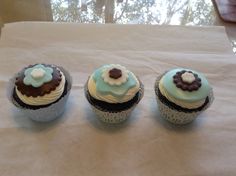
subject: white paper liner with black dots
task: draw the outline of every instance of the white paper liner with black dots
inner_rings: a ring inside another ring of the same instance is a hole
[[[8,86],[7,92],[7,96],[11,103],[12,102],[24,115],[25,116],[35,121],[42,122],[48,122],[53,120],[62,115],[65,109],[65,106],[70,93],[72,83],[72,79],[70,75],[64,68],[60,67],[58,67],[64,74],[67,81],[67,92],[58,102],[54,103],[47,107],[41,108],[34,110],[25,108],[19,105],[14,99],[12,95],[15,87],[15,79],[17,75],[10,79],[7,88]]]
[[[101,121],[106,123],[115,124],[120,123],[126,120],[127,120],[131,113],[133,111],[137,104],[134,104],[132,107],[124,111],[118,112],[109,112],[100,110],[94,106],[91,105],[92,108],[94,112]]]
[[[158,92],[157,90],[159,86],[159,82],[161,78],[166,72],[165,73],[159,76],[158,77],[156,80],[155,85],[156,101],[157,99],[158,106],[160,113],[161,116],[168,121],[174,124],[181,125],[183,125],[191,122],[201,113],[209,107],[212,103],[214,99],[213,91],[212,87],[208,96],[209,100],[208,104],[200,111],[196,112],[183,112],[176,110],[172,108],[171,108],[160,101],[157,94],[158,94]]]
[[[139,98],[138,100],[133,106],[126,110],[118,112],[114,112],[102,111],[102,110],[97,108],[91,104],[90,104],[94,112],[97,116],[99,120],[106,123],[115,124],[123,122],[128,119],[128,118],[133,110],[134,110],[136,106],[140,101],[143,98],[144,94],[144,87],[142,83],[140,82]],[[88,90],[87,86],[87,82],[84,88],[85,93],[85,95]],[[88,98],[87,95],[86,98]]]

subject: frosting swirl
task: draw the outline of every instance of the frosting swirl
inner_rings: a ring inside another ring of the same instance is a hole
[[[109,65],[105,65],[95,71],[90,77],[88,81],[88,90],[91,96],[95,98],[96,99],[110,103],[121,103],[126,102],[132,99],[136,94],[139,91],[140,85],[139,81],[133,73],[129,71],[124,67],[120,65],[111,64]],[[114,75],[110,78],[110,71],[115,69],[120,70],[121,73],[120,73],[115,76]],[[112,78],[114,76],[116,78]]]
[[[193,109],[197,108],[203,105],[205,101],[205,98],[204,100],[200,100],[195,102],[187,102],[179,100],[173,97],[169,94],[168,93],[164,87],[163,84],[163,79],[161,79],[159,83],[159,89],[162,95],[164,96],[170,101],[184,108]]]

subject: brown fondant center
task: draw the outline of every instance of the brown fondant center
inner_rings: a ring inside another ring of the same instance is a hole
[[[33,97],[42,96],[46,94],[48,94],[52,91],[56,89],[59,85],[62,79],[61,76],[62,76],[60,72],[57,68],[50,65],[42,64],[43,65],[47,67],[51,67],[53,70],[52,76],[52,80],[49,82],[45,83],[41,86],[36,88],[31,85],[25,85],[23,81],[24,77],[25,77],[24,72],[27,68],[30,68],[36,65],[31,65],[27,67],[20,72],[16,78],[15,84],[18,90],[19,91],[24,95],[28,96],[28,97],[32,96]]]
[[[201,80],[196,73],[194,73],[191,71],[182,70],[182,71],[176,73],[173,77],[173,82],[175,83],[176,87],[177,87],[183,90],[184,91],[189,91],[189,92],[198,90],[201,86]],[[186,72],[193,74],[195,78],[195,80],[191,83],[183,81],[182,77],[181,76]]]
[[[122,75],[122,71],[120,69],[114,68],[110,70],[109,73],[109,77],[115,79],[117,79],[121,77]]]

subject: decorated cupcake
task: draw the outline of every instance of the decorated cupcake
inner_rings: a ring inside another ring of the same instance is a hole
[[[89,78],[85,86],[85,94],[87,99],[91,105],[94,111],[97,115],[101,121],[109,123],[118,123],[126,120],[132,111],[141,99],[143,97],[143,93],[144,89],[142,84],[138,78],[130,71],[123,66],[114,64],[105,65],[97,69]]]
[[[169,71],[162,75],[156,80],[155,87],[155,91],[158,104],[161,115],[163,117],[170,122],[176,124],[186,124],[194,120],[198,115],[209,107],[213,100],[213,93],[212,89],[207,80],[203,75],[193,70],[180,68],[178,68]]]
[[[10,99],[16,107],[20,109],[25,115],[36,121],[44,122],[53,120],[59,116],[63,113],[65,104],[70,92],[71,86],[71,80],[70,76],[67,71],[60,67],[54,65],[40,64],[34,64],[36,65],[31,65],[25,68],[21,71],[12,79],[10,87],[11,94]]]

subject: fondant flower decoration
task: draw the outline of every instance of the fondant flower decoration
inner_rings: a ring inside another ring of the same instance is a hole
[[[192,84],[195,80],[195,79],[194,75],[190,72],[186,72],[182,74],[181,77],[182,81],[186,83]]]
[[[182,71],[176,73],[173,77],[173,82],[177,85],[175,86],[183,90],[184,91],[188,91],[190,92],[198,90],[201,86],[201,80],[196,73],[194,73],[191,71],[182,70]]]
[[[102,75],[102,77],[105,83],[108,83],[110,85],[114,85],[119,86],[125,83],[126,82],[127,82],[129,75],[128,77],[128,72],[126,68],[120,65],[116,64],[112,64],[104,68]]]
[[[23,83],[26,85],[31,85],[36,88],[41,86],[45,83],[49,82],[53,79],[52,78],[53,69],[49,67],[47,67],[41,64],[38,64],[30,68],[27,68],[24,72],[25,78],[24,76]]]

